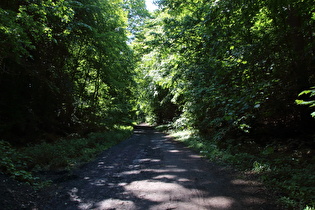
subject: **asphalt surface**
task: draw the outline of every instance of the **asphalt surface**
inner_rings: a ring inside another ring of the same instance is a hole
[[[257,209],[277,209],[273,203],[272,198],[261,183],[251,180],[245,180],[235,171],[210,162],[206,160],[180,143],[174,141],[165,134],[158,132],[152,128],[145,125],[141,125],[136,127],[132,136],[125,141],[104,152],[94,161],[74,171],[61,180],[58,188],[53,194],[52,198],[47,201],[43,209],[71,210],[78,209],[94,209],[101,210],[110,209],[123,210],[128,209],[132,210],[141,209],[147,210],[159,209],[163,210],[176,209],[190,210],[201,209],[226,210],[231,209]]]

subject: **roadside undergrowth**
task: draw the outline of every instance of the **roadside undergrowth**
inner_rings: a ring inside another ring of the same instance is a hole
[[[130,126],[116,126],[113,130],[105,132],[91,133],[85,138],[74,135],[70,138],[61,139],[53,143],[42,142],[42,143],[34,145],[30,145],[26,147],[17,149],[13,147],[6,141],[0,141],[0,172],[8,175],[17,180],[25,182],[39,188],[48,184],[47,182],[43,182],[37,177],[33,175],[40,171],[57,170],[69,170],[94,159],[99,154],[103,151],[111,147],[130,136],[133,128]]]
[[[220,162],[223,164],[227,164],[232,165],[247,174],[255,175],[259,179],[274,192],[278,199],[279,204],[287,209],[295,209],[314,210],[315,204],[315,163],[314,165],[315,160],[310,151],[308,150],[299,149],[291,150],[281,145],[273,144],[262,147],[254,142],[239,143],[237,140],[230,140],[225,148],[219,147],[215,142],[204,139],[190,131],[168,131],[174,139],[184,143],[189,147],[197,151],[203,156],[213,161]]]

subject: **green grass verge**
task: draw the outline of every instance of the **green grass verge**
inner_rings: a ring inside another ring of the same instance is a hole
[[[53,143],[44,142],[39,144],[22,148],[18,150],[12,147],[11,145],[4,141],[0,141],[0,171],[18,180],[26,182],[37,186],[39,182],[38,178],[34,177],[32,172],[47,170],[69,170],[81,164],[92,160],[103,151],[128,138],[132,133],[132,126],[116,126],[113,130],[102,133],[91,133],[85,138],[81,138],[61,139]]]
[[[295,209],[314,210],[315,202],[315,170],[314,157],[308,157],[307,155],[308,151],[303,151],[297,150],[293,151],[289,151],[278,145],[270,145],[263,148],[253,142],[241,143],[236,143],[237,141],[231,141],[229,146],[223,149],[218,147],[216,143],[203,139],[189,131],[181,131],[179,132],[171,132],[174,139],[182,142],[200,153],[200,154],[213,161],[219,162],[232,165],[245,172],[257,175],[259,179],[273,190],[279,198],[278,201],[284,206],[289,209]]]

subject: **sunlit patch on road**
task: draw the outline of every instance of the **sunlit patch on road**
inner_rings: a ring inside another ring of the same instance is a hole
[[[126,209],[131,210],[142,209],[146,209],[150,210],[159,209],[201,210],[206,209],[223,210],[248,209],[259,209],[266,201],[262,195],[258,193],[262,190],[261,184],[257,182],[247,181],[240,178],[230,178],[225,168],[214,165],[204,159],[187,148],[174,142],[163,134],[157,133],[153,130],[148,129],[144,130],[145,135],[134,135],[128,140],[110,151],[86,168],[82,169],[83,171],[81,178],[74,181],[67,186],[67,192],[69,199],[64,202],[54,206],[60,209],[92,209],[96,210],[113,209]]]
[[[120,210],[124,210],[128,209],[129,210],[136,209],[136,208],[135,204],[131,201],[127,200],[111,199],[107,199],[107,200],[102,201],[96,204],[97,209],[111,209]]]

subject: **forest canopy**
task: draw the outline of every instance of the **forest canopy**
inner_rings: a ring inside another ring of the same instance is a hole
[[[314,110],[305,106],[300,106],[295,103],[313,106],[314,101],[309,97],[315,93],[311,88],[315,83],[314,35],[315,7],[313,0],[280,0],[238,1],[234,0],[220,1],[191,0],[187,1],[179,0],[159,0],[160,10],[155,13],[155,17],[147,20],[144,30],[138,34],[137,39],[134,45],[139,57],[137,68],[141,75],[138,81],[143,91],[141,96],[143,111],[154,121],[161,123],[172,122],[174,127],[196,129],[201,135],[210,136],[219,141],[229,136],[242,135],[249,135],[264,136],[263,141],[268,142],[268,136],[283,139],[299,135],[304,135],[309,143],[313,143],[314,121],[310,115]]]
[[[129,124],[136,120],[146,119],[154,123],[172,123],[174,127],[193,129],[206,136],[213,135],[219,140],[231,135],[260,135],[282,137],[302,135],[311,141],[314,130],[314,119],[310,116],[313,112],[314,100],[314,38],[315,7],[312,0],[262,0],[258,1],[180,0],[158,0],[159,9],[151,13],[146,10],[144,0],[79,0],[55,0],[5,0],[0,3],[0,34],[1,38],[0,61],[0,132],[2,137],[17,141],[42,138],[41,135],[52,133],[64,135],[79,131],[86,132],[101,128],[109,128],[117,124]]]
[[[110,127],[118,123],[130,123],[132,118],[133,62],[132,52],[127,43],[128,39],[128,12],[123,6],[128,3],[120,0],[82,0],[78,1],[66,0],[28,0],[24,1],[16,0],[2,0],[0,4],[0,34],[1,38],[0,61],[0,133],[3,138],[9,138],[13,141],[42,138],[42,134],[52,134],[64,135],[80,131],[86,132],[100,127]]]
[[[179,139],[198,151],[202,155],[214,161],[225,161],[254,176],[258,175],[262,181],[276,191],[287,206],[315,206],[314,199],[315,91],[315,0],[154,0],[159,9],[149,13],[145,0],[0,0],[0,172],[35,185],[37,179],[32,176],[31,172],[75,167],[131,135],[133,125],[145,121],[153,125],[163,125],[173,131],[183,131],[185,137]]]

